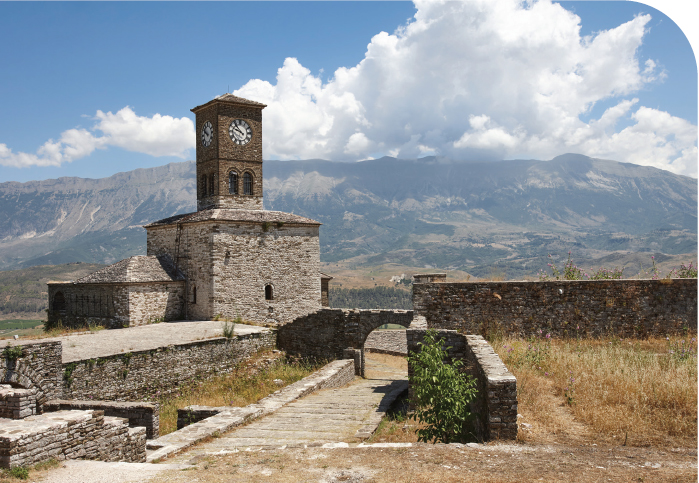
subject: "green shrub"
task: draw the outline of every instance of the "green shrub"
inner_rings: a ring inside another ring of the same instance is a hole
[[[428,330],[419,352],[411,354],[408,359],[413,371],[411,384],[414,389],[415,418],[427,426],[417,430],[418,440],[424,442],[440,442],[447,443],[464,441],[470,432],[472,416],[469,410],[470,403],[476,398],[475,378],[459,373],[459,367],[464,363],[455,360],[452,365],[445,363],[448,348],[443,348],[444,339],[437,340],[437,333],[433,330]]]
[[[19,345],[15,346],[11,346],[8,341],[7,345],[4,349],[2,353],[5,358],[10,361],[13,361],[17,359],[22,356],[22,346]]]
[[[10,469],[10,475],[15,478],[24,480],[28,479],[29,475],[29,472],[27,468],[21,467],[14,467]]]
[[[234,337],[235,329],[235,322],[229,322],[227,319],[222,326],[223,335],[228,339],[230,339]]]

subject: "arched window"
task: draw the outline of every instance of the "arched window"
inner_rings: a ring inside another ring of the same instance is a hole
[[[54,311],[62,311],[66,309],[66,303],[65,298],[62,292],[58,292],[54,295],[53,306],[54,307],[52,307]]]
[[[192,299],[191,303],[194,304],[198,303],[197,302],[197,291],[196,286],[193,286],[192,295]]]
[[[238,173],[234,171],[233,171],[229,173],[229,193],[232,194],[237,195],[238,193]]]
[[[267,284],[265,287],[265,300],[273,300],[273,287],[271,284]]]
[[[244,174],[243,181],[243,185],[244,191],[243,191],[245,195],[252,195],[253,193],[253,179],[251,174],[247,172]]]
[[[202,175],[201,178],[201,185],[200,190],[201,188],[201,193],[202,197],[203,197],[207,196],[207,177],[206,175]]]
[[[209,178],[209,195],[214,195],[216,190],[215,189],[215,174],[211,174]]]

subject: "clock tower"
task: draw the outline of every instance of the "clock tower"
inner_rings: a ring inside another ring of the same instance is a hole
[[[224,94],[205,104],[193,108],[196,118],[195,126],[197,135],[196,162],[197,211],[215,208],[232,209],[263,210],[262,155],[262,111],[264,104],[238,97],[232,94]]]

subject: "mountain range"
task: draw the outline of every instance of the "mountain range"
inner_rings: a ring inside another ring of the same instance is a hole
[[[319,160],[289,161],[264,161],[264,208],[286,211],[316,219],[324,224],[321,228],[321,261],[360,267],[390,264],[408,267],[460,270],[480,276],[498,267],[512,276],[535,273],[546,266],[547,255],[573,252],[581,261],[610,260],[632,253],[646,252],[660,255],[696,254],[697,248],[697,180],[658,169],[566,153],[549,161],[517,160],[490,162],[455,162],[432,157],[409,160],[386,157],[351,164]],[[145,253],[145,224],[171,215],[195,210],[195,164],[191,161],[121,173],[102,179],[67,178],[21,183],[0,183],[0,269],[75,262],[112,263],[128,256]]]

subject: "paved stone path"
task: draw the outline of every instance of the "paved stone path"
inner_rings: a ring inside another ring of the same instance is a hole
[[[222,453],[254,447],[277,448],[285,446],[313,446],[339,442],[356,443],[368,438],[376,428],[387,410],[398,395],[407,389],[407,372],[387,366],[367,357],[366,368],[370,378],[364,379],[356,378],[354,382],[342,388],[322,390],[291,403],[271,414],[239,429],[234,430],[208,443],[202,444],[170,461],[177,462],[184,462],[205,454]]]
[[[122,329],[96,331],[52,338],[34,339],[23,339],[3,341],[8,342],[12,345],[34,342],[62,341],[62,362],[67,363],[79,360],[109,356],[126,352],[149,350],[176,344],[182,344],[199,340],[222,336],[223,321],[182,321],[180,322],[166,322]],[[235,334],[240,335],[270,330],[265,328],[241,324],[235,324]]]

